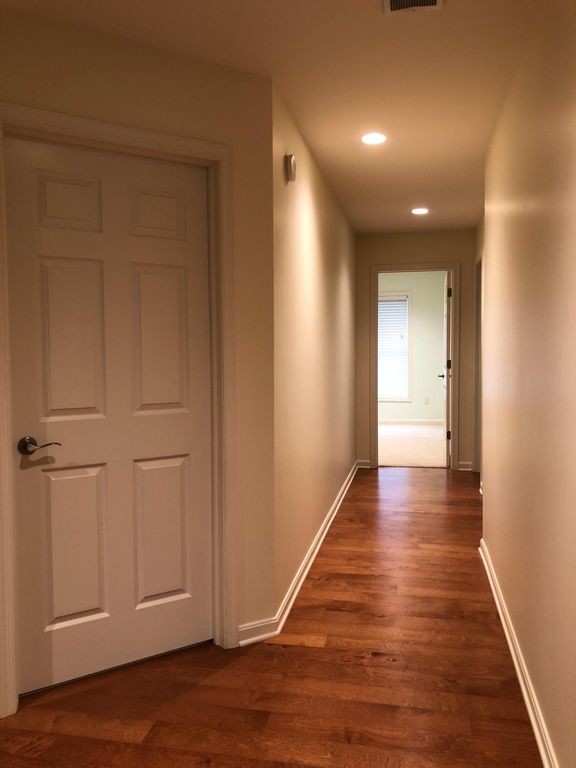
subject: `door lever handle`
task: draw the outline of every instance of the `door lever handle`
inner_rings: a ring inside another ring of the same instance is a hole
[[[444,374],[438,374],[437,377],[440,378],[444,379],[446,375]]]
[[[17,450],[21,455],[28,456],[43,448],[49,447],[54,445],[61,446],[61,442],[49,442],[39,446],[37,441],[34,437],[28,436],[24,436],[17,442]]]

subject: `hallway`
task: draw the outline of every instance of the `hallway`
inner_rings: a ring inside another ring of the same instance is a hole
[[[273,640],[228,652],[208,644],[100,675],[24,698],[18,714],[0,721],[0,765],[4,768],[134,768],[182,768],[195,765],[252,768],[388,766],[392,768],[529,768],[542,766],[507,646],[477,548],[482,533],[477,474],[430,469],[360,469],[311,570],[282,634]]]

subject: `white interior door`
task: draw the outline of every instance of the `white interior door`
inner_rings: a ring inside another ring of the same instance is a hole
[[[203,168],[88,149],[13,139],[7,142],[8,204],[14,444],[23,436],[62,443],[22,457],[15,450],[19,683],[23,692],[212,638],[210,345],[207,239],[207,174]]]
[[[444,366],[443,370],[445,395],[446,448],[446,467],[451,468],[451,432],[452,428],[451,417],[452,370],[451,335],[451,321],[452,299],[453,288],[452,287],[452,275],[449,271],[445,273],[444,294]]]

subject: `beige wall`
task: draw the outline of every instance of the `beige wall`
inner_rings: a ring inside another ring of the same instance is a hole
[[[576,766],[576,473],[574,468],[576,453],[576,256],[576,4],[567,0],[549,0],[541,29],[544,40],[523,66],[509,96],[491,150],[487,171],[487,197],[484,260],[483,411],[483,435],[484,535],[540,706],[561,768]]]
[[[305,143],[277,93],[274,99],[274,213],[275,395],[275,477],[277,600],[281,601],[355,460],[354,407],[354,281],[353,238],[348,224],[324,182]],[[284,153],[294,153],[297,160],[297,177],[294,183],[285,183],[283,172]]]
[[[274,568],[273,474],[273,306],[272,151],[272,91],[270,81],[155,50],[117,38],[2,10],[0,14],[0,100],[143,128],[230,144],[233,150],[233,251],[235,271],[236,365],[237,507],[242,529],[243,573],[240,583],[241,601],[239,621],[255,620],[274,611],[276,601],[271,574]]]
[[[370,270],[372,265],[459,264],[461,269],[460,316],[460,377],[459,422],[460,466],[468,469],[472,467],[474,446],[473,434],[474,414],[474,270],[477,234],[475,230],[443,230],[419,233],[375,234],[357,235],[356,240],[356,407],[357,459],[368,461],[370,453],[369,384],[369,318]]]

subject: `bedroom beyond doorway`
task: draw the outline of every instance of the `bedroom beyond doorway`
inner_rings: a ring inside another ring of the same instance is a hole
[[[449,453],[450,341],[450,302],[451,290],[448,271],[415,271],[411,272],[380,272],[378,276],[378,464],[384,466],[443,467],[449,466]]]

